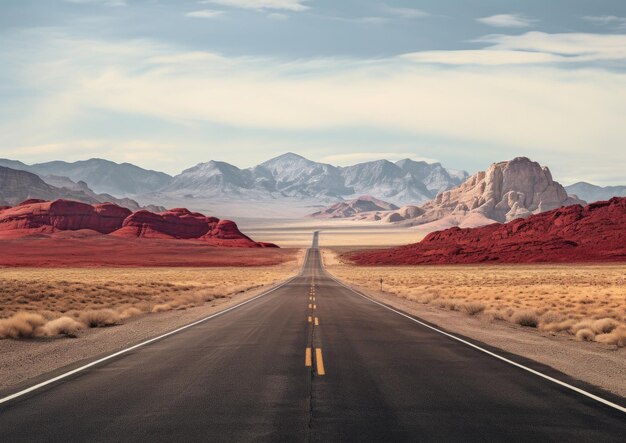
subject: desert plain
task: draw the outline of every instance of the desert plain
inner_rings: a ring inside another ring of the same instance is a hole
[[[146,256],[136,251],[125,258],[113,252],[129,246],[116,240],[97,246],[99,254],[79,248],[86,239],[34,239],[28,242],[4,241],[12,250],[14,266],[3,268],[0,277],[0,338],[0,349],[7,358],[0,368],[0,386],[5,388],[23,380],[13,372],[30,361],[29,370],[22,372],[31,377],[91,356],[90,347],[105,352],[172,329],[256,294],[298,273],[305,248],[309,243],[316,222],[304,221],[260,225],[253,233],[256,240],[278,243],[283,249],[240,249],[204,248],[192,243],[170,244],[166,241],[147,241],[145,251],[150,259],[147,266],[137,266]],[[322,221],[320,238],[326,270],[340,280],[361,290],[372,298],[394,306],[448,330],[537,361],[624,396],[626,328],[626,270],[622,264],[444,265],[426,266],[357,266],[341,256],[356,249],[384,247],[419,240],[424,234],[413,230],[390,230],[381,225],[362,226],[358,222]],[[60,241],[76,245],[65,256],[39,252],[38,245]],[[51,360],[50,353],[53,347],[60,356]]]

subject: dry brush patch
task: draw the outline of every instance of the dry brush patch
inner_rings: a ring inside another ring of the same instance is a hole
[[[287,278],[297,271],[298,263],[293,261],[282,265],[264,267],[192,268],[77,268],[37,269],[27,268],[3,269],[0,275],[0,338],[18,338],[64,336],[75,337],[82,329],[117,325],[134,316],[171,310],[181,310],[275,283]]]
[[[568,334],[581,341],[593,341],[619,346],[626,346],[626,268],[622,265],[524,265],[361,267],[341,262],[332,251],[324,250],[324,259],[328,270],[340,279],[374,291],[380,290],[379,278],[383,278],[384,291],[412,301],[443,309],[464,312],[470,315],[479,315],[489,321],[504,321],[547,332]]]

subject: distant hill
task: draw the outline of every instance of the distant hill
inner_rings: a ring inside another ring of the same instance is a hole
[[[122,206],[131,210],[137,210],[141,208],[137,202],[131,199],[125,198],[120,199],[107,194],[96,194],[83,182],[75,183],[66,178],[54,178],[58,187],[45,182],[37,175],[29,172],[0,166],[0,206],[12,206],[30,199],[40,199],[45,200],[68,199],[90,204],[109,202]],[[150,207],[158,210],[163,209],[158,207]]]
[[[566,186],[565,189],[569,195],[574,195],[588,202],[603,201],[609,200],[613,197],[621,197],[626,196],[626,186],[611,186],[601,187],[585,182],[579,182],[572,185]]]
[[[82,181],[87,183],[91,189],[98,193],[108,193],[120,196],[132,196],[157,191],[171,181],[171,176],[161,172],[147,170],[128,163],[119,164],[111,161],[93,158],[88,160],[74,162],[54,161],[29,165],[14,160],[0,159],[0,165],[14,169],[24,170],[38,175],[45,179],[46,176],[57,176],[66,177],[75,182]]]
[[[386,211],[399,209],[396,205],[377,199],[371,196],[361,196],[356,199],[343,202],[339,202],[335,204],[309,215],[309,217],[316,218],[346,218],[356,216],[354,215],[375,211]]]

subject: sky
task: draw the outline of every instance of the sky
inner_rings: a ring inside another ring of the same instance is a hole
[[[415,158],[474,173],[494,162],[524,155],[550,167],[554,177],[565,185],[582,180],[602,185],[626,183],[626,3],[622,0],[389,0],[385,2],[364,0],[0,0],[0,156],[30,163],[53,160],[71,161],[99,157],[175,174],[202,161],[221,160],[246,168],[290,150],[313,160],[345,165],[369,160]]]

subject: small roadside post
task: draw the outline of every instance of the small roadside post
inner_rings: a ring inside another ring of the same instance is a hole
[[[383,279],[381,276],[380,281],[380,291],[383,292]]]

